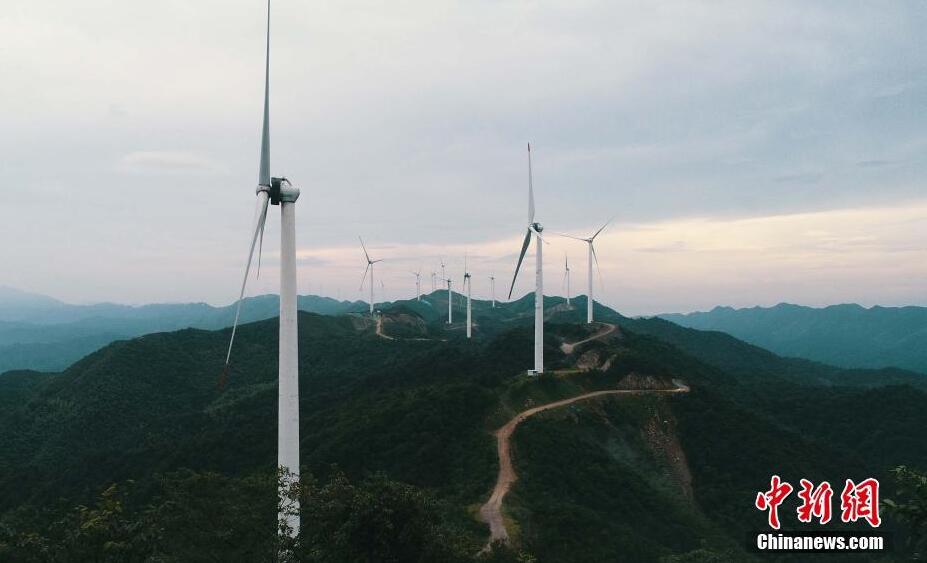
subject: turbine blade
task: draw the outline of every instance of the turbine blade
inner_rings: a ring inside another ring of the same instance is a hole
[[[558,236],[564,237],[576,240],[585,241],[587,241],[587,239],[563,233],[557,233]]]
[[[265,69],[265,87],[261,149],[259,177],[259,185],[270,186],[270,153],[269,130],[269,63],[270,41],[270,0],[268,0],[267,11],[266,52]]]
[[[590,236],[590,240],[594,240],[614,219],[614,217],[610,219],[591,237]]]
[[[602,276],[600,267],[598,261],[597,256],[594,245],[592,247],[592,252],[594,260],[600,283],[600,289],[604,292],[605,288],[604,285],[604,281]]]
[[[529,219],[528,223],[529,225],[534,223],[535,211],[535,207],[534,198],[532,177],[531,154],[530,143],[528,143],[528,173],[529,195]]]
[[[527,251],[531,241],[531,236],[533,231],[529,229],[526,234],[521,251],[516,267],[513,278],[509,293],[508,295],[510,300],[512,294],[519,270]]]
[[[371,262],[370,258],[363,241],[361,237],[359,235],[358,239],[359,238],[361,244],[366,258],[369,264]]]
[[[246,266],[236,308],[236,312],[226,358],[224,370],[219,382],[220,389],[224,384],[228,370],[230,358],[240,316],[242,302],[245,291],[255,247],[264,219],[266,216],[268,204],[268,193],[263,191],[258,193],[258,205],[261,210],[259,216],[255,218],[256,221],[246,263]]]
[[[366,279],[368,271],[370,270],[371,264],[368,262],[367,266],[364,273],[361,284],[360,283],[359,292],[363,289]]]
[[[266,219],[266,211],[261,221],[260,230],[259,242],[258,247],[258,259],[256,273],[256,279],[259,279],[261,270],[262,252],[264,230]]]

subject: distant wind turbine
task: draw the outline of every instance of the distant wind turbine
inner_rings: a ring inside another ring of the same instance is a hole
[[[465,264],[463,285],[466,292],[466,335],[468,339],[471,338],[472,332],[472,319],[471,296],[471,275],[468,270],[468,260],[465,253]]]
[[[420,270],[417,272],[411,272],[416,278],[416,300],[421,302],[421,272]]]
[[[281,261],[279,309],[278,412],[278,467],[281,477],[278,493],[278,529],[293,538],[300,532],[299,502],[293,493],[294,487],[299,481],[300,462],[299,447],[298,341],[296,252],[295,251],[295,204],[301,192],[285,178],[270,177],[269,86],[270,19],[270,1],[268,0],[263,118],[257,198],[257,213],[228,349],[222,381],[227,377],[231,353],[255,246],[259,246],[259,264],[264,228],[269,204],[281,206]]]
[[[565,253],[565,263],[564,282],[566,289],[566,303],[569,307],[571,302],[570,299],[571,295],[570,286],[570,269],[568,259],[568,257]]]
[[[448,294],[448,319],[447,324],[452,324],[452,280],[449,278],[446,279]],[[443,268],[443,262],[442,264],[442,270]]]
[[[489,277],[491,284],[492,308],[496,308],[495,287],[495,278],[493,274]]]
[[[366,282],[368,270],[370,274],[370,302],[369,309],[371,316],[374,312],[374,300],[375,302],[374,293],[374,276],[373,265],[384,260],[382,259],[372,260],[368,253],[361,237],[359,237],[365,256],[367,262],[367,266],[365,270],[359,290],[363,290],[365,280]]]
[[[432,293],[433,293],[437,290],[436,281],[437,274],[433,271],[431,274],[431,281]]]
[[[587,265],[588,285],[587,314],[587,323],[593,323],[593,261],[599,274],[600,281],[601,283],[601,272],[594,247],[594,239],[611,223],[612,219],[610,219],[590,237],[584,238],[566,234],[560,235],[565,237],[586,242],[588,246],[588,261]]]
[[[528,148],[528,221],[527,230],[518,260],[509,293],[509,300],[512,294],[519,270],[526,253],[531,243],[532,233],[536,239],[536,276],[535,299],[535,332],[534,355],[535,366],[533,372],[537,374],[542,374],[544,369],[543,350],[543,324],[544,320],[543,299],[543,285],[542,234],[543,228],[541,224],[535,221],[535,209],[532,178],[530,142]]]

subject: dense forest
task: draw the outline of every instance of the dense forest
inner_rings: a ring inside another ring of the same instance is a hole
[[[585,338],[596,330],[583,325],[585,302],[577,298],[571,307],[551,297],[545,347],[549,372],[536,379],[523,374],[532,361],[531,296],[493,309],[488,302],[474,302],[475,339],[465,340],[461,324],[446,325],[446,293],[383,307],[383,328],[393,339],[380,338],[368,316],[299,314],[303,531],[291,553],[301,561],[604,561],[747,561],[746,533],[765,527],[765,516],[752,506],[773,472],[791,480],[879,477],[896,506],[916,506],[918,470],[927,469],[927,442],[918,435],[926,424],[924,378],[901,370],[849,371],[801,360],[785,359],[723,334],[686,329],[659,319],[629,319],[597,304],[596,315],[620,329],[567,355],[559,345]],[[272,560],[280,547],[276,542],[276,320],[242,325],[227,382],[217,386],[230,331],[181,330],[112,343],[56,375],[19,371],[0,375],[0,561],[189,561]],[[484,551],[489,529],[476,516],[494,484],[498,468],[493,430],[527,407],[593,390],[640,386],[644,382],[683,381],[692,391],[670,395],[645,394],[588,400],[530,418],[515,431],[513,449],[519,478],[504,504],[512,542]],[[886,524],[896,536],[894,557],[902,561],[917,547],[919,519],[889,512]]]

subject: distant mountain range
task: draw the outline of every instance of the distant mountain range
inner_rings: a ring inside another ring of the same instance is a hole
[[[112,342],[151,333],[193,328],[213,330],[230,326],[234,321],[235,303],[221,308],[202,303],[162,304],[132,306],[109,303],[86,305],[71,305],[49,297],[0,286],[0,373],[14,369],[32,369],[42,371],[55,371],[63,369],[82,357]],[[367,304],[361,301],[343,301],[312,295],[298,297],[299,310],[327,315],[334,315],[366,310]],[[246,323],[278,316],[279,300],[275,294],[246,298],[242,306],[241,321]]]
[[[853,304],[836,305],[823,308],[814,308],[788,304],[780,304],[770,308],[757,307],[740,309],[717,307],[710,311],[685,314],[665,314],[660,317],[680,325],[701,330],[721,331],[784,356],[799,357],[847,368],[872,368],[895,367],[927,373],[927,307],[877,307],[866,308]]]

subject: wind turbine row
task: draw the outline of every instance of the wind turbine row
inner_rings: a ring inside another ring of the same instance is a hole
[[[270,47],[270,0],[267,7],[264,97],[255,222],[253,228],[226,358],[220,386],[228,376],[233,346],[255,249],[258,248],[258,272],[262,251],[264,230],[269,205],[280,206],[281,226],[278,374],[278,469],[280,476],[278,491],[278,527],[281,537],[296,537],[300,529],[298,490],[300,464],[299,445],[299,405],[297,287],[295,233],[295,205],[301,192],[285,177],[270,177],[270,113],[269,109]],[[528,149],[528,217],[527,230],[509,291],[510,300],[522,262],[534,237],[536,246],[534,374],[544,373],[543,341],[544,329],[543,278],[543,226],[536,221],[531,162],[530,143]],[[466,335],[472,337],[472,276],[465,256],[463,285],[466,295]],[[592,262],[598,263],[592,241],[605,229],[605,225],[589,238],[566,236],[587,242],[589,251],[589,292],[587,321],[593,321],[592,294]],[[384,260],[371,258],[362,238],[358,236],[366,259],[366,267],[361,284],[361,291],[369,273],[370,281],[370,313],[374,314],[374,265]],[[446,264],[441,259],[441,281],[446,282],[448,294],[448,324],[453,323],[453,302],[452,279],[446,275]],[[421,301],[421,269],[416,275],[416,298]],[[495,276],[491,274],[492,307],[496,307]],[[436,291],[437,272],[431,271],[432,292]],[[567,298],[569,303],[569,265],[566,261]]]

